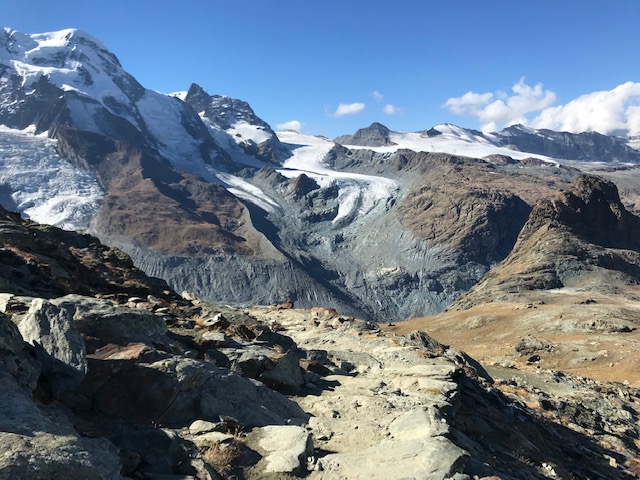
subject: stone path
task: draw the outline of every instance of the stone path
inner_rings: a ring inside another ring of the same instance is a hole
[[[285,310],[265,316],[257,309],[250,312],[266,321],[279,322],[302,349],[309,350],[326,350],[330,359],[344,371],[344,375],[331,375],[324,377],[316,390],[308,389],[310,394],[295,399],[304,410],[312,415],[308,425],[318,457],[310,459],[311,479],[442,479],[451,477],[468,454],[445,437],[450,430],[441,413],[443,408],[451,408],[451,399],[455,396],[457,385],[451,379],[459,368],[451,361],[442,357],[430,358],[417,346],[400,344],[398,339],[376,330],[362,330],[362,323],[342,322],[336,319],[322,320],[310,313],[306,315],[300,311]]]

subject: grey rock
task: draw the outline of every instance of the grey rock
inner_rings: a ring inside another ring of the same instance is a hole
[[[418,441],[414,440],[398,442],[384,442],[378,446],[352,454],[330,454],[320,459],[318,463],[326,473],[336,478],[362,479],[366,478],[384,480],[443,480],[449,478],[454,474],[462,471],[468,458],[468,453],[458,447],[445,437],[438,436],[423,439]]]
[[[26,315],[17,315],[13,317],[24,340],[34,346],[36,358],[42,365],[42,372],[47,378],[54,394],[57,395],[78,385],[86,375],[87,365],[85,345],[73,319],[74,309],[64,305],[60,307],[44,299],[34,299]]]
[[[136,341],[150,343],[156,341],[166,342],[165,334],[167,330],[166,324],[162,318],[154,314],[145,311],[116,306],[108,301],[77,295],[68,295],[51,301],[55,305],[71,313],[72,317],[81,333],[88,336],[115,341],[131,342]]]
[[[266,453],[265,459],[267,463],[264,471],[266,472],[302,474],[306,469],[306,457],[313,453],[313,445],[310,434],[305,428],[298,426],[267,426],[260,429],[261,438],[259,445]]]
[[[20,385],[12,375],[2,371],[0,375],[0,428],[0,480],[64,478],[70,480],[92,479],[109,480],[121,479],[120,472],[121,467],[115,446],[105,439],[95,439],[79,437],[69,420],[49,407],[35,404],[31,397],[31,392]]]
[[[553,345],[549,342],[543,339],[537,337],[531,336],[527,336],[520,341],[515,347],[515,349],[520,355],[525,356],[530,356],[542,352],[550,352],[554,349]]]
[[[330,359],[341,369],[348,372],[356,370],[360,370],[360,371],[379,368],[381,367],[381,363],[376,358],[369,354],[362,352],[340,351],[328,351],[327,354],[329,359]]]
[[[194,435],[217,431],[219,432],[224,430],[224,422],[213,422],[202,420],[194,420],[189,427],[189,432]]]
[[[403,440],[418,440],[422,438],[439,436],[448,433],[449,429],[445,419],[441,415],[437,409],[432,406],[419,408],[411,410],[395,419],[389,426],[389,431],[392,436]]]
[[[257,379],[266,371],[268,367],[273,367],[273,363],[264,354],[262,349],[247,349],[231,364],[231,371],[245,377]]]
[[[202,392],[200,402],[201,419],[217,420],[222,415],[226,415],[236,418],[239,422],[248,427],[272,425],[300,424],[308,421],[309,415],[302,410],[299,405],[285,396],[272,390],[260,382],[235,375],[220,369]]]

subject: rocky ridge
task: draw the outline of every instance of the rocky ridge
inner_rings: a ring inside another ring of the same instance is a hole
[[[357,130],[353,135],[345,135],[338,137],[334,140],[337,144],[346,145],[353,145],[373,147],[378,147],[390,145],[394,145],[389,138],[390,130],[385,126],[377,122],[373,122],[369,127]]]
[[[588,282],[594,291],[611,282],[635,284],[639,275],[640,247],[636,233],[640,227],[640,218],[628,212],[620,200],[617,189],[613,183],[592,175],[583,175],[578,177],[571,187],[553,200],[540,202],[533,210],[527,222],[524,226],[511,253],[480,282],[459,300],[456,305],[462,307],[484,302],[501,294],[515,293],[522,290],[546,290]]]

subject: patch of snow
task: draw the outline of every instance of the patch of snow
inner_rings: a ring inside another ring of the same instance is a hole
[[[240,198],[248,201],[268,212],[274,214],[282,210],[280,205],[274,200],[266,194],[259,188],[251,184],[240,178],[230,174],[221,172],[216,175],[219,180],[223,182],[225,188],[234,195]]]
[[[183,101],[185,100],[188,93],[188,91],[178,91],[180,92],[175,92],[167,94],[168,96],[172,97],[177,98]]]
[[[229,156],[234,163],[253,167],[258,169],[264,167],[266,164],[252,156],[248,155],[228,133],[202,114],[199,115],[201,119],[209,131],[215,141]]]
[[[235,123],[231,128],[226,130],[228,134],[232,136],[234,139],[237,138],[241,141],[252,141],[258,145],[272,138],[272,135],[267,131],[265,131],[263,127],[251,124],[245,121]]]
[[[635,149],[640,150],[640,136],[630,136],[628,140],[627,145]]]
[[[100,206],[104,193],[97,178],[92,174],[73,165],[58,155],[55,146],[55,141],[44,137],[31,135],[29,131],[34,131],[35,127],[19,131],[1,127],[0,132],[0,196],[6,209],[15,210],[36,221],[70,230],[82,230],[87,229]]]

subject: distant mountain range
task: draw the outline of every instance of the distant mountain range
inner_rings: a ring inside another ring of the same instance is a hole
[[[535,202],[554,196],[577,177],[581,163],[605,162],[620,175],[619,163],[639,163],[640,153],[629,140],[592,133],[570,134],[513,126],[492,135],[445,124],[415,133],[393,132],[378,123],[335,140],[272,130],[244,101],[207,93],[195,83],[186,92],[164,95],[147,89],[123,69],[116,56],[94,37],[76,30],[29,35],[4,28],[0,36],[0,204],[38,221],[90,232],[129,253],[138,267],[165,280],[178,291],[189,290],[204,298],[238,304],[293,301],[302,306],[324,305],[366,318],[384,321],[442,311],[509,253]],[[629,179],[622,198],[633,204],[636,185]]]
[[[337,137],[335,142],[343,145],[376,148],[382,147],[393,148],[407,148],[422,151],[445,151],[449,153],[458,153],[473,156],[480,156],[490,148],[503,148],[508,150],[506,154],[522,159],[522,153],[529,155],[539,155],[555,159],[600,162],[629,162],[636,163],[640,161],[640,153],[632,139],[605,135],[594,132],[585,132],[577,134],[565,132],[557,132],[545,129],[535,130],[522,125],[514,125],[495,133],[485,133],[475,130],[462,128],[449,124],[437,125],[427,130],[411,133],[393,132],[380,123],[374,123],[368,127],[359,130],[354,134]]]

